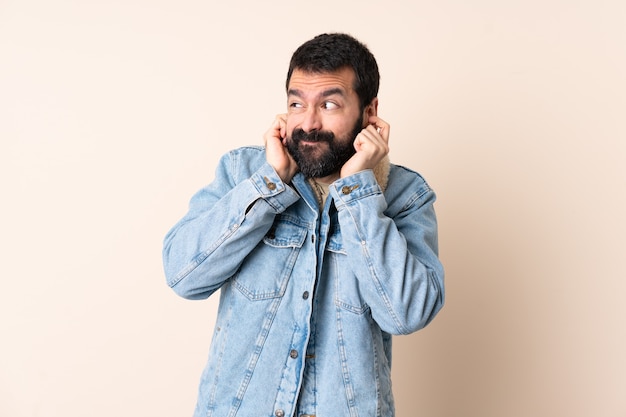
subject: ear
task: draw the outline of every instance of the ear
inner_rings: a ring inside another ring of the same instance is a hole
[[[364,120],[366,123],[370,116],[377,116],[378,102],[378,98],[376,97],[365,107],[364,112]]]

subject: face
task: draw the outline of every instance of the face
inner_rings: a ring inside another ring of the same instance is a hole
[[[354,74],[352,69],[347,68],[331,73],[309,73],[298,70],[294,70],[290,79],[288,90],[287,140],[285,145],[305,177],[322,178],[338,173],[343,165],[355,152],[353,142],[356,136],[363,128],[364,113],[361,109],[357,93],[353,90]]]

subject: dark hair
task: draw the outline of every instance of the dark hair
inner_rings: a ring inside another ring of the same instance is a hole
[[[334,72],[347,67],[353,69],[355,76],[354,88],[359,98],[362,110],[378,95],[380,75],[375,58],[366,46],[350,35],[339,33],[319,35],[301,45],[293,54],[290,63],[286,81],[286,88],[288,89],[292,73],[296,69],[311,73],[325,73]]]

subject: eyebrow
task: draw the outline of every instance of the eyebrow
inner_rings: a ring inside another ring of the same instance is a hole
[[[337,88],[333,88],[326,90],[325,90],[318,96],[323,98],[335,95],[345,96],[345,93],[343,89],[336,87]],[[295,96],[301,98],[303,97],[303,94],[301,90],[297,89],[289,89],[288,92],[288,96]]]

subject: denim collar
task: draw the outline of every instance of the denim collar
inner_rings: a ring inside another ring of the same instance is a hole
[[[373,172],[376,179],[379,185],[384,192],[388,183],[388,179],[390,168],[390,161],[388,155],[387,155],[374,167]],[[311,187],[315,190],[316,188],[316,181],[312,178],[308,178],[308,181]]]

